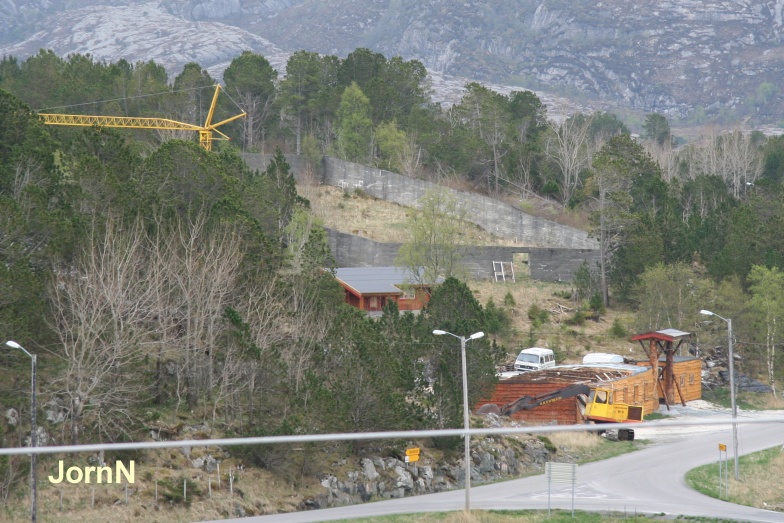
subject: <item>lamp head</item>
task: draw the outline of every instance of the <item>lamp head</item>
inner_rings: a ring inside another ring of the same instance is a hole
[[[708,316],[711,316],[716,315],[712,312],[707,310],[702,309],[704,310],[700,310],[700,314]]]
[[[10,340],[6,342],[6,345],[12,348],[19,349],[23,348],[17,342]]]
[[[468,338],[472,340],[481,338],[484,336],[484,332],[480,331],[473,334]]]
[[[444,335],[448,333],[446,331],[435,329],[437,330],[433,330],[433,334],[436,335]]]

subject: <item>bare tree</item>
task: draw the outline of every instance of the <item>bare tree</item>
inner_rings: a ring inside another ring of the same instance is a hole
[[[750,133],[745,133],[738,129],[728,133],[719,134],[715,129],[710,128],[699,142],[689,148],[687,158],[689,169],[689,176],[693,178],[699,175],[718,176],[724,180],[734,197],[738,198],[744,194],[748,186],[752,184],[761,176],[763,169],[763,155]]]
[[[114,438],[125,432],[127,423],[131,420],[131,405],[142,397],[143,385],[133,374],[143,355],[140,347],[145,335],[143,326],[149,319],[149,289],[140,273],[144,265],[144,233],[139,222],[126,230],[110,220],[102,234],[94,223],[88,245],[75,268],[61,268],[56,271],[52,289],[54,328],[62,345],[63,371],[53,382],[52,394],[65,400],[65,413],[70,425],[72,443],[78,443],[79,435],[85,426],[95,430],[103,437]]]
[[[581,183],[580,176],[581,172],[590,165],[595,145],[591,143],[590,118],[579,118],[573,117],[566,120],[560,125],[552,121],[548,123],[550,130],[546,143],[545,152],[558,166],[561,174],[561,188],[563,205],[567,205],[576,189]]]
[[[642,143],[645,149],[659,166],[661,170],[663,179],[668,183],[680,176],[680,159],[678,153],[674,148],[671,141],[666,141],[661,144],[654,140],[647,140]]]
[[[178,334],[176,338],[177,348],[182,360],[188,404],[191,408],[196,404],[200,390],[210,396],[215,370],[215,350],[217,341],[225,329],[224,310],[229,303],[237,282],[242,254],[233,228],[220,225],[208,227],[208,215],[204,212],[198,212],[194,217],[177,219],[166,246],[164,270],[167,278],[174,282],[174,298],[178,305]]]

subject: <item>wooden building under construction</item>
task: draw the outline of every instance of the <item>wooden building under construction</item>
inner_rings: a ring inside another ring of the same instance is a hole
[[[642,406],[644,415],[657,411],[661,403],[668,406],[701,398],[701,361],[697,358],[677,356],[673,354],[690,333],[669,330],[637,335],[631,340],[640,341],[649,359],[621,364],[609,363],[581,365],[563,365],[543,370],[518,374],[499,381],[490,397],[482,400],[476,404],[475,409],[490,403],[500,406],[506,405],[524,396],[537,396],[562,389],[575,384],[583,384],[593,387],[609,388],[615,391],[615,402]],[[535,424],[571,424],[584,422],[584,405],[578,396],[544,404],[530,410],[521,410],[513,414],[512,418]]]

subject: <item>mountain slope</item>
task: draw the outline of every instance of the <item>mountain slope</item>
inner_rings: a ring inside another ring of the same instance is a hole
[[[361,45],[392,55],[420,59],[428,68],[449,74],[534,87],[554,87],[618,102],[628,106],[687,117],[700,105],[710,113],[733,108],[762,119],[781,118],[781,93],[775,92],[775,85],[780,84],[784,67],[782,0],[764,3],[720,0],[680,0],[652,3],[639,0],[538,0],[506,2],[470,0],[450,4],[434,0],[378,0],[358,3],[351,0],[311,0],[280,13],[275,19],[259,21],[251,27],[285,48],[300,46],[323,52],[346,53]]]
[[[101,59],[156,59],[173,71],[192,59],[215,71],[245,48],[262,53],[276,66],[284,65],[286,52],[304,49],[344,56],[358,47],[420,60],[434,73],[547,91],[696,120],[719,114],[730,120],[750,118],[757,124],[784,120],[784,93],[777,86],[784,83],[784,0],[671,0],[653,3],[642,0],[465,0],[459,3],[436,0],[167,0],[161,3],[105,0],[82,1],[76,10],[63,0],[0,0],[0,42],[14,41],[0,48],[0,54],[28,55],[49,47],[59,53],[88,52]]]

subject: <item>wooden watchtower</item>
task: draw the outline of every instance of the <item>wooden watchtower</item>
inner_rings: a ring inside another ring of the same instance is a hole
[[[639,342],[649,360],[653,373],[654,378],[658,384],[659,390],[668,408],[674,403],[676,389],[681,402],[685,407],[685,397],[675,377],[674,368],[674,359],[675,353],[680,347],[682,343],[690,338],[692,333],[671,329],[634,335],[630,340]],[[660,360],[663,356],[664,364],[660,366]]]

